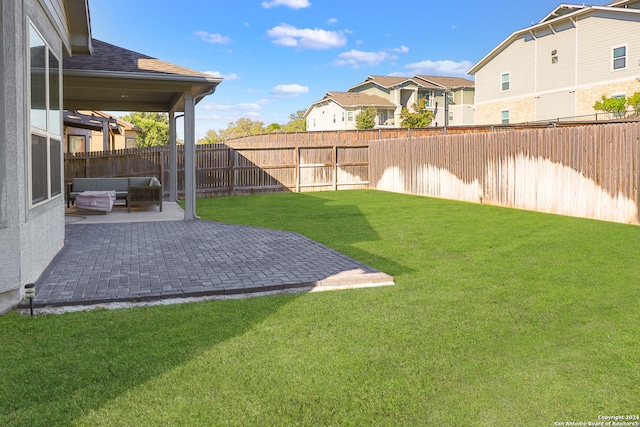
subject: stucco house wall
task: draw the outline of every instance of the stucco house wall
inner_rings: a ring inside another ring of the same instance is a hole
[[[29,47],[28,42],[29,22],[32,22],[58,59],[62,61],[64,38],[69,36],[65,29],[51,24],[60,20],[51,14],[63,14],[64,8],[61,1],[47,1],[42,3],[47,10],[37,0],[26,0],[22,2],[5,1],[0,3],[2,18],[1,35],[3,80],[2,84],[3,100],[1,109],[0,162],[3,166],[0,179],[2,209],[0,215],[0,246],[2,253],[0,260],[0,314],[9,310],[20,301],[24,285],[36,280],[63,245],[64,235],[64,220],[63,193],[35,206],[31,205],[29,155],[30,134],[29,123],[28,57]],[[62,154],[58,160],[62,169]]]

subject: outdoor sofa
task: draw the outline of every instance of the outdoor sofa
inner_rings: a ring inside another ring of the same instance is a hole
[[[120,177],[118,178],[75,178],[67,184],[66,193],[67,207],[74,203],[78,194],[87,191],[91,192],[110,191],[115,191],[116,200],[125,200],[129,211],[131,206],[142,205],[157,205],[162,213],[162,186],[158,179],[154,177]]]

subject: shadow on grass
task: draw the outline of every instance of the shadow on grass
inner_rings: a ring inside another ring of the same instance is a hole
[[[372,196],[376,192],[358,191],[348,191],[338,195],[334,192],[302,193],[286,193],[218,198],[198,199],[197,212],[202,219],[220,222],[239,224],[296,232],[394,277],[401,274],[412,272],[411,268],[404,266],[389,258],[359,248],[357,244],[368,242],[382,242],[382,238],[368,220],[357,204],[346,202],[343,195],[347,193],[361,202]]]
[[[90,411],[101,407],[111,400],[196,357],[202,352],[222,342],[241,335],[294,299],[295,295],[274,298],[268,297],[109,311],[105,310],[50,316],[23,317],[13,313],[0,317],[0,357],[2,369],[0,380],[0,426],[71,425]]]

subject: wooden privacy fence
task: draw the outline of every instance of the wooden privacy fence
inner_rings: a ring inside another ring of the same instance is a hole
[[[377,141],[370,143],[370,187],[376,189],[512,207],[543,212],[636,224],[640,224],[640,171],[640,123],[628,123],[552,129],[524,130],[513,132],[456,135]]]
[[[315,191],[369,188],[503,206],[626,223],[640,224],[640,122],[510,130],[501,128],[499,132],[483,132],[394,138],[390,139],[337,141],[326,142],[298,137],[298,141],[235,140],[224,144],[196,146],[196,193],[201,197],[288,191]],[[169,148],[164,147],[88,154],[65,155],[65,180],[77,177],[139,176],[154,175],[161,179],[167,194],[169,190]],[[184,151],[178,146],[178,194],[184,190]]]
[[[363,144],[342,145],[293,145],[284,142],[264,147],[234,148],[224,144],[198,145],[195,153],[196,189],[198,197],[207,197],[289,191],[300,192],[368,188],[368,146]],[[169,191],[169,147],[155,147],[144,149],[131,149],[106,152],[65,154],[65,181],[78,177],[156,176],[161,179],[166,195]],[[178,194],[184,194],[184,147],[177,147]]]

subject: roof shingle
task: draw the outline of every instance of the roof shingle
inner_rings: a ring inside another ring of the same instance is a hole
[[[149,56],[120,47],[95,39],[92,40],[93,50],[93,55],[75,55],[71,57],[65,57],[63,60],[63,68],[66,70],[85,70],[151,74],[185,76],[190,77],[212,77],[207,74],[192,70],[154,58]]]

